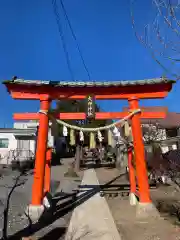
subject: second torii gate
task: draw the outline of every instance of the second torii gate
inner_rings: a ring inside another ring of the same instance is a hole
[[[31,99],[40,101],[40,113],[30,115],[26,119],[39,119],[39,124],[37,146],[35,167],[33,188],[32,189],[32,208],[37,210],[37,212],[40,211],[44,194],[44,185],[45,163],[47,146],[48,126],[49,119],[47,114],[50,108],[50,104],[53,99],[84,99],[88,95],[93,93],[96,100],[109,99],[124,99],[128,100],[130,110],[133,111],[139,109],[139,99],[149,99],[162,98],[166,97],[171,88],[174,81],[168,80],[164,78],[154,79],[136,81],[127,81],[105,82],[63,82],[41,81],[27,81],[19,79],[4,82],[9,92],[14,99]],[[150,115],[158,119],[157,113],[142,113],[144,112],[133,115],[131,121],[133,139],[136,164],[136,170],[139,189],[140,205],[145,203],[145,207],[152,203],[150,196],[147,172],[144,153],[144,149],[140,119],[143,115],[150,119]],[[124,117],[126,113],[96,113],[96,119],[106,119],[107,115],[112,119]],[[84,119],[85,113],[73,113],[73,118],[80,119]],[[63,119],[72,119],[66,112],[63,118],[63,113],[60,113],[59,116],[54,116]],[[16,119],[19,115],[15,115]],[[24,113],[20,116],[23,117]],[[163,117],[165,116],[163,112]]]

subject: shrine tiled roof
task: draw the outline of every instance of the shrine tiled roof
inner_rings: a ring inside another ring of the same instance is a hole
[[[13,84],[41,86],[44,85],[48,85],[58,87],[111,87],[115,86],[119,87],[132,86],[149,85],[153,85],[167,83],[174,83],[177,81],[166,79],[168,78],[162,77],[160,78],[149,79],[141,80],[131,80],[111,81],[51,81],[31,80],[27,80],[16,78],[12,80],[4,81],[3,84]]]

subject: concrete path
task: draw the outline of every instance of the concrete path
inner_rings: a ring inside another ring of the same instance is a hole
[[[85,185],[86,189],[85,193],[79,193],[79,202],[86,198],[86,200],[78,206],[75,209],[72,215],[71,219],[66,236],[65,240],[78,240],[76,239],[91,240],[95,239],[102,240],[120,240],[121,238],[118,232],[112,216],[105,198],[100,196],[99,189],[99,183],[94,169],[89,169],[84,172],[84,176],[82,180],[81,185]],[[88,185],[91,185],[91,189],[88,190]],[[94,185],[93,187],[92,189],[92,185]]]

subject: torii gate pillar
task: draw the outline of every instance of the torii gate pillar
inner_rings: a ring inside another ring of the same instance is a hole
[[[134,149],[136,165],[136,169],[138,185],[139,189],[139,203],[137,206],[137,214],[142,217],[148,215],[159,216],[159,215],[151,200],[150,195],[149,185],[148,178],[146,163],[145,158],[145,151],[143,142],[143,138],[140,119],[140,113],[133,115],[131,119],[132,133],[133,137]],[[130,107],[130,110],[134,110],[139,109],[138,99],[135,97],[128,99]]]
[[[44,99],[40,101],[40,112],[39,121],[38,136],[37,141],[36,158],[34,172],[34,180],[32,190],[32,200],[31,204],[28,208],[28,213],[32,219],[38,219],[39,216],[43,213],[44,209],[43,203],[44,191],[44,181],[45,171],[46,159],[47,145],[48,137],[49,121],[48,114],[45,113],[49,111],[50,103],[49,99]]]
[[[138,184],[139,188],[139,192],[140,202],[144,203],[148,203],[151,202],[149,188],[148,178],[146,164],[145,160],[145,156],[142,131],[141,127],[140,118],[140,113],[133,115],[131,119],[132,129],[133,140],[134,146],[134,150],[136,162],[136,168]],[[136,98],[132,98],[130,99],[129,100],[130,110],[135,110],[139,108],[138,99]]]

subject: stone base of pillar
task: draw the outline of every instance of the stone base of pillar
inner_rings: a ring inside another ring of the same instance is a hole
[[[137,199],[135,194],[134,193],[130,193],[129,196],[130,205],[133,206],[137,205]]]
[[[30,204],[27,208],[25,212],[25,215],[30,219],[31,219],[32,222],[34,222],[38,221],[44,212],[45,208],[43,205],[32,205]]]
[[[136,217],[139,218],[160,218],[160,215],[157,209],[154,205],[153,203],[140,203],[140,201],[137,205],[136,210]]]

